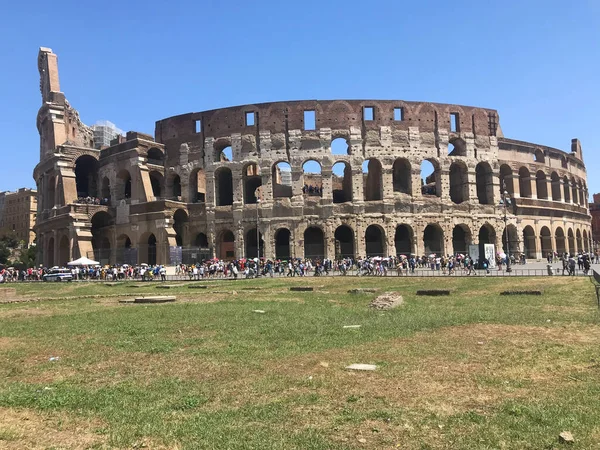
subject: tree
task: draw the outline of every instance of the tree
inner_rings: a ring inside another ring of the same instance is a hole
[[[27,249],[22,251],[19,259],[19,263],[27,268],[35,266],[37,250],[35,243]]]
[[[0,241],[0,264],[7,264],[9,256],[11,255],[11,251],[8,246],[4,242]]]

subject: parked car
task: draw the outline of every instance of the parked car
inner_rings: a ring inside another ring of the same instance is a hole
[[[70,269],[57,269],[53,268],[47,273],[43,275],[43,281],[54,281],[58,282],[65,281],[72,281],[73,277],[72,273],[71,273]]]

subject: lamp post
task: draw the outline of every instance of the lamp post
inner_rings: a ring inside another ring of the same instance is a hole
[[[501,204],[503,205],[504,213],[503,218],[505,226],[506,240],[506,250],[507,256],[506,271],[511,273],[512,269],[511,266],[509,236],[509,231],[507,227],[507,209],[511,204],[511,198],[509,193],[505,189],[504,183],[503,181],[501,199]]]
[[[260,264],[260,241],[259,220],[259,213],[260,201],[260,197],[257,196],[256,211],[257,211],[256,222],[256,228],[257,248],[257,257],[258,261],[257,266],[257,271],[258,271]]]

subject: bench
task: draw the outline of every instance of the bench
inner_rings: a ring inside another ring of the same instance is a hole
[[[599,309],[600,307],[600,273],[596,272],[596,270],[592,270],[592,278],[591,278],[595,288],[597,299]]]

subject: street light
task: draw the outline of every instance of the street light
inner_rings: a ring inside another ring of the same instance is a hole
[[[505,226],[506,242],[506,251],[507,255],[506,272],[511,272],[512,270],[511,266],[509,237],[509,231],[507,227],[507,209],[512,203],[510,195],[505,189],[504,180],[502,186],[502,192],[501,197],[502,197],[500,202],[503,206],[504,210],[504,218],[503,216]]]

